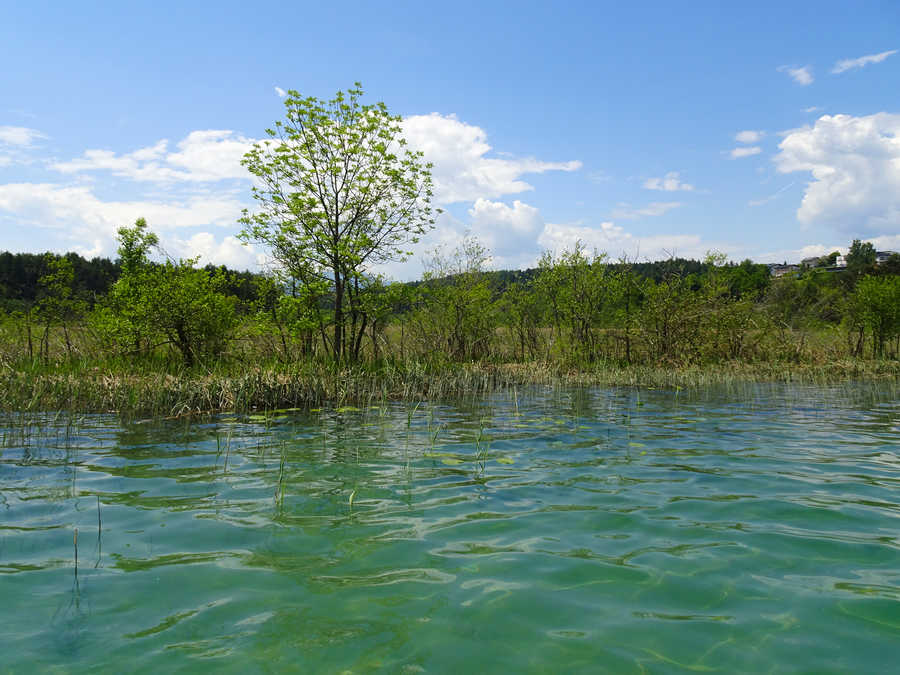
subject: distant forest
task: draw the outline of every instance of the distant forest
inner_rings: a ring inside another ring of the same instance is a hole
[[[121,274],[121,261],[103,257],[85,258],[73,252],[63,255],[49,254],[1,252],[0,257],[0,310],[10,312],[26,310],[40,299],[40,279],[51,272],[48,261],[64,257],[71,262],[74,273],[73,291],[75,295],[87,302],[90,308],[107,295]],[[265,276],[259,273],[232,270],[224,266],[207,265],[205,269],[211,274],[220,272],[226,280],[223,292],[238,299],[238,313],[246,313],[259,299],[259,280]],[[700,277],[705,273],[708,265],[699,261],[679,258],[660,261],[635,263],[631,267],[637,276],[657,283],[674,275]],[[743,274],[733,276],[736,287],[731,290],[735,296],[761,292],[768,286],[770,274],[767,265],[753,263],[748,260],[741,264]],[[483,277],[494,294],[501,295],[512,283],[525,284],[532,282],[539,274],[538,268],[523,270],[484,271]],[[415,288],[422,281],[414,281],[406,284]],[[618,265],[612,262],[609,269],[616,270]]]
[[[100,300],[107,296],[112,286],[119,278],[121,271],[121,261],[96,256],[89,260],[72,251],[62,256],[54,254],[43,254],[2,252],[0,256],[0,309],[8,312],[26,310],[40,299],[41,288],[38,280],[51,272],[49,261],[65,257],[71,262],[74,273],[73,291],[75,295],[86,301],[91,309]],[[233,271],[224,266],[207,265],[206,269],[210,272],[222,271],[227,279],[226,294],[237,297],[239,306],[246,309],[257,297],[257,280],[263,275],[246,271]]]

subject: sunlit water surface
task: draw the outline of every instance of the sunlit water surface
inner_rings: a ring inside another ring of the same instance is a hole
[[[824,388],[764,385],[702,390],[532,389],[448,404],[374,404],[363,409],[292,411],[197,420],[122,422],[113,416],[12,416],[3,421],[0,461],[0,672],[64,671],[385,672],[885,672],[900,664],[900,411],[896,384]]]

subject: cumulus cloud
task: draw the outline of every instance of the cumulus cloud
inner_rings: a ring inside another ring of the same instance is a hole
[[[216,238],[214,234],[207,232],[199,232],[186,239],[171,237],[163,242],[163,246],[170,255],[179,258],[199,258],[197,265],[204,265],[210,263],[227,266],[237,270],[261,267],[265,261],[265,257],[255,252],[253,248],[246,246],[234,236],[229,235],[220,240]]]
[[[838,74],[851,70],[858,69],[870,64],[874,64],[882,62],[890,56],[897,53],[898,50],[891,50],[875,54],[867,55],[852,59],[846,59],[838,61],[832,69],[831,73]]]
[[[765,131],[749,130],[739,131],[735,136],[735,141],[746,144],[758,143],[765,135]]]
[[[104,201],[97,197],[88,186],[63,186],[46,183],[20,183],[0,185],[0,211],[14,216],[21,225],[35,228],[57,230],[56,237],[63,248],[89,252],[95,255],[114,255],[117,245],[115,241],[116,232],[119,227],[132,224],[138,217],[145,217],[153,230],[159,233],[164,245],[173,237],[172,232],[179,229],[215,226],[233,226],[240,214],[242,203],[226,196],[195,196],[183,201]],[[85,242],[89,242],[92,248],[86,249]]]
[[[282,98],[286,97],[287,93],[283,88],[276,86],[274,88],[275,92],[278,97]]]
[[[663,215],[669,211],[682,205],[680,202],[653,202],[644,207],[634,208],[627,204],[623,203],[611,212],[611,217],[619,219],[635,219],[643,217],[653,217]]]
[[[812,177],[796,215],[802,224],[820,223],[835,226],[845,231],[889,234],[897,231],[900,220],[900,115],[881,112],[870,116],[824,115],[812,127],[808,126],[787,133],[779,146],[780,151],[774,159],[778,170],[783,173],[809,172]]]
[[[225,179],[249,179],[250,175],[240,163],[244,156],[252,147],[255,141],[226,130],[206,130],[192,132],[178,144],[178,151],[167,155],[166,161],[175,166],[182,167],[193,181],[215,181]]]
[[[506,258],[526,252],[534,252],[536,248],[536,241],[545,224],[538,209],[518,200],[514,201],[512,207],[506,204],[478,198],[468,212],[471,232],[499,258]]]
[[[251,149],[254,141],[229,130],[200,130],[192,132],[177,144],[177,150],[169,153],[167,140],[163,139],[152,145],[129,153],[121,154],[108,150],[92,149],[85,151],[81,158],[52,164],[51,168],[65,174],[99,171],[108,171],[116,176],[142,182],[211,182],[226,179],[249,179],[250,174],[239,164],[244,154]]]
[[[732,149],[729,156],[733,159],[737,159],[760,154],[762,151],[759,146],[751,146],[749,147],[739,147]]]
[[[486,132],[479,127],[461,122],[454,115],[432,114],[407,117],[403,121],[403,133],[410,146],[424,153],[426,160],[435,164],[432,171],[435,187],[435,201],[442,204],[499,198],[505,195],[520,193],[534,188],[520,178],[526,174],[538,174],[550,171],[575,171],[582,167],[580,161],[552,162],[529,158],[486,157],[491,150]]]
[[[663,178],[648,178],[643,185],[645,189],[665,191],[692,191],[695,189],[693,185],[680,181],[680,176],[678,172],[667,172]]]
[[[12,146],[27,147],[32,146],[35,140],[44,139],[48,137],[37,130],[25,127],[13,126],[0,126],[0,144]]]
[[[777,72],[783,72],[790,76],[796,83],[802,86],[810,85],[814,80],[811,67],[810,66],[794,67],[784,65],[777,68]]]
[[[539,239],[539,243],[546,249],[555,251],[572,250],[578,241],[589,250],[608,253],[613,259],[624,256],[630,259],[645,260],[666,259],[672,257],[682,257],[700,259],[710,250],[718,250],[726,253],[735,249],[731,246],[713,245],[703,242],[699,236],[691,234],[677,235],[658,235],[643,237],[633,235],[611,221],[606,221],[595,227],[591,227],[578,224],[547,224]]]
[[[260,259],[231,236],[243,207],[250,206],[249,191],[239,193],[253,178],[239,162],[255,141],[231,130],[196,130],[175,144],[164,138],[134,150],[88,149],[77,157],[44,165],[57,176],[76,177],[75,183],[34,182],[0,185],[0,218],[43,229],[57,248],[99,255],[115,255],[117,228],[145,216],[169,254],[181,257],[203,256],[203,262],[222,263],[238,267],[261,264]],[[578,171],[580,161],[546,161],[532,157],[516,157],[493,151],[484,130],[450,116],[434,114],[409,117],[403,121],[404,134],[411,147],[422,151],[433,166],[436,204],[466,203],[468,217],[454,218],[446,212],[439,217],[438,230],[412,249],[420,254],[438,244],[457,245],[468,230],[493,250],[497,264],[512,267],[533,264],[539,251],[538,240],[546,225],[537,208],[518,200],[508,203],[500,199],[533,189],[524,177],[551,171]],[[130,200],[108,199],[102,195],[110,188],[109,179],[129,180]],[[7,135],[21,145],[39,136],[16,132]],[[637,214],[665,212],[667,205],[651,204]],[[390,271],[407,277],[409,270],[396,265]],[[233,228],[219,234],[211,234],[217,226]],[[665,180],[676,180],[682,189],[689,189],[671,173]],[[0,154],[0,167],[5,161],[5,155]]]

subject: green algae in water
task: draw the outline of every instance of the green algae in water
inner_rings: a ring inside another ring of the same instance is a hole
[[[746,672],[751,671],[884,672],[900,659],[900,543],[896,529],[900,510],[900,405],[890,384],[820,388],[763,385],[683,391],[641,390],[639,409],[630,389],[534,390],[418,409],[401,403],[372,410],[277,410],[254,418],[226,416],[188,424],[164,420],[128,425],[111,416],[84,416],[76,422],[51,415],[6,421],[0,472],[0,662],[10,672],[117,670],[288,670],[310,672],[536,672]],[[77,578],[72,533],[79,530]]]

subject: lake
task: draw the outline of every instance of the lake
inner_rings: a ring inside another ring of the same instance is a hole
[[[371,672],[884,672],[900,663],[900,406],[897,383],[834,386],[746,385],[688,390],[530,388],[457,402],[408,404],[384,402],[365,407],[220,416],[198,420],[120,421],[115,415],[11,415],[3,419],[0,436],[0,672],[62,671]]]

